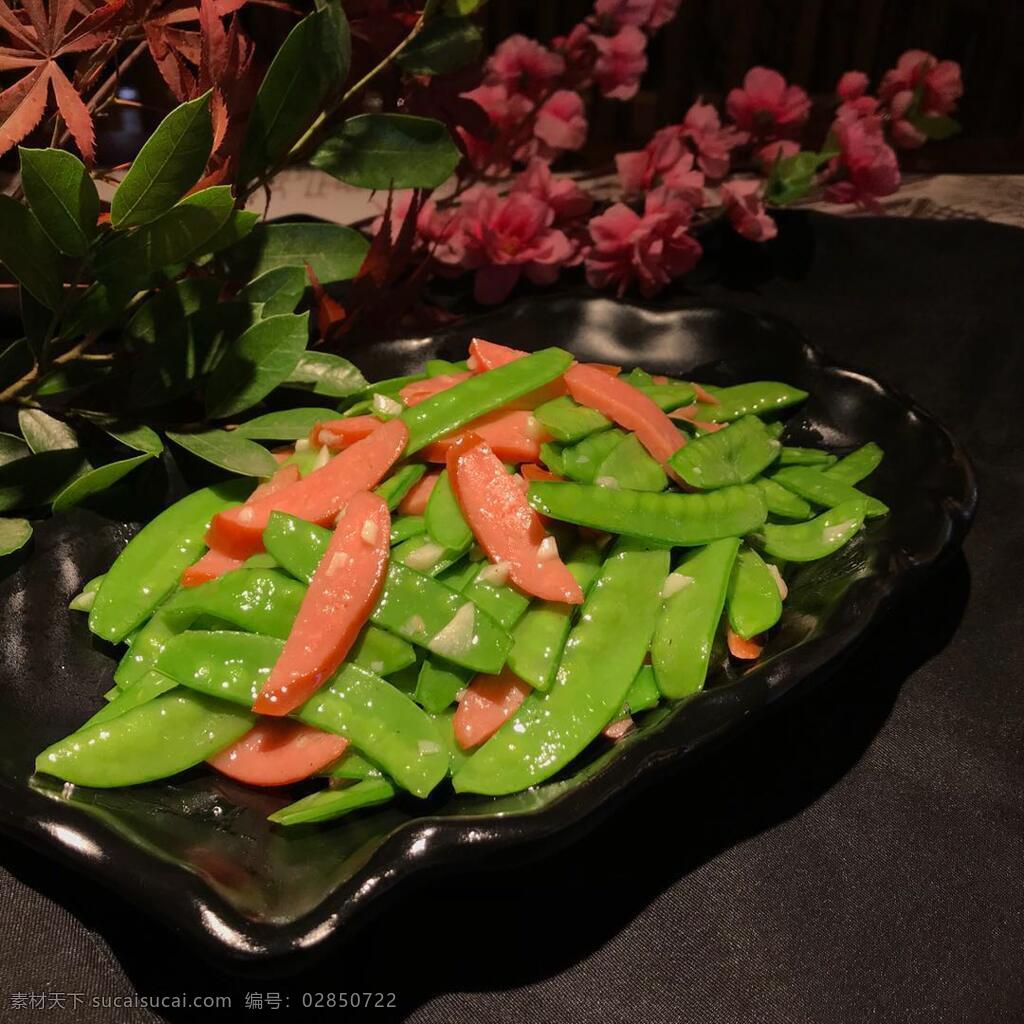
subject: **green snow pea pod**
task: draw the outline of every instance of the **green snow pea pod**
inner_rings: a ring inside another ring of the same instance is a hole
[[[322,790],[311,794],[269,815],[267,820],[276,824],[290,826],[322,822],[334,820],[356,810],[386,803],[394,797],[395,789],[386,779],[364,779],[343,788]]]
[[[474,677],[474,672],[439,658],[427,657],[421,664],[414,695],[414,699],[428,712],[438,713],[450,706],[454,702],[459,691],[467,687]]]
[[[307,724],[343,736],[400,785],[419,796],[426,796],[447,773],[448,757],[432,720],[405,694],[367,669],[347,663],[315,694],[295,711],[293,716]],[[280,654],[284,642],[268,637],[232,632],[188,632],[170,640],[158,662],[158,669],[182,685],[241,705],[250,706]]]
[[[103,581],[105,574],[102,574],[86,582],[80,592],[70,601],[68,606],[69,610],[85,612],[90,611],[95,598],[95,594]]]
[[[264,547],[282,566],[289,573],[297,579],[308,584],[311,580],[330,540],[331,533],[328,529],[290,515],[276,511],[271,514],[263,534]]]
[[[436,579],[451,589],[461,593],[474,581],[481,568],[481,559],[466,558],[437,574]]]
[[[416,653],[414,648],[404,640],[367,622],[360,632],[345,661],[359,665],[382,677],[388,677],[408,667],[416,662]]]
[[[820,449],[795,446],[781,446],[778,462],[780,466],[810,466],[825,467],[830,466],[836,462],[836,456]]]
[[[765,422],[765,428],[768,432],[770,436],[776,439],[780,439],[783,432],[784,432],[786,424],[780,420],[771,421]]]
[[[870,442],[845,457],[825,471],[827,476],[851,485],[855,485],[872,473],[882,461],[883,451],[876,443]]]
[[[174,680],[158,672],[151,670],[129,688],[123,690],[115,687],[115,693],[110,701],[85,722],[82,728],[104,722],[116,717],[174,688],[177,684]]]
[[[693,387],[686,382],[669,378],[665,383],[659,384],[655,382],[652,376],[642,369],[634,369],[624,379],[649,397],[664,411],[670,411],[693,402],[695,395]]]
[[[802,520],[810,518],[813,513],[811,505],[803,499],[789,491],[771,479],[763,477],[753,481],[761,490],[766,502],[768,513],[785,519]]]
[[[694,439],[672,455],[668,463],[686,483],[702,490],[710,490],[751,481],[778,457],[780,443],[769,435],[761,421],[753,416],[744,416],[724,429]]]
[[[726,599],[726,606],[729,625],[744,640],[767,631],[777,623],[782,613],[782,601],[777,578],[757,552],[748,547],[743,547],[736,558],[729,584]]]
[[[357,751],[350,746],[336,762],[327,769],[317,774],[326,775],[332,778],[361,780],[367,778],[379,778],[383,775],[373,764]]]
[[[864,494],[851,485],[828,475],[813,467],[791,466],[779,470],[772,474],[772,479],[782,486],[816,505],[831,508],[848,501],[859,500],[864,502],[868,518],[874,518],[888,514],[889,508],[878,499]]]
[[[447,469],[444,469],[438,478],[428,500],[425,515],[426,529],[432,539],[443,547],[456,550],[467,550],[473,540],[473,534],[463,515],[450,485]]]
[[[425,368],[428,377],[462,373],[467,372],[468,368],[467,361],[465,360],[454,362],[442,359],[431,359],[426,362]]]
[[[394,511],[414,485],[422,478],[426,471],[426,465],[415,463],[410,463],[399,468],[375,489],[375,493],[387,503],[390,510]]]
[[[410,454],[487,413],[493,411],[559,377],[573,363],[570,354],[557,348],[549,348],[465,380],[406,410],[402,415],[410,434],[406,452]]]
[[[468,759],[469,753],[462,748],[456,740],[453,725],[454,709],[450,708],[431,716],[437,724],[439,730],[446,742],[449,750],[449,777],[453,776]]]
[[[251,569],[264,569],[268,570],[281,568],[274,558],[265,551],[252,555],[241,564],[240,568]]]
[[[765,524],[754,538],[769,556],[786,561],[803,562],[816,560],[833,553],[843,546],[862,528],[866,512],[866,503],[858,498],[839,505],[805,523],[786,525]]]
[[[626,433],[615,427],[588,436],[576,444],[565,448],[561,451],[562,465],[561,474],[582,483],[593,483],[597,476],[599,467],[613,450],[626,439]]]
[[[431,539],[426,533],[409,538],[391,549],[391,559],[432,577],[456,564],[468,551],[471,541],[467,542],[461,549],[447,548]]]
[[[396,546],[409,538],[425,534],[426,524],[424,517],[407,515],[405,516],[398,516],[392,519],[390,535],[390,545]]]
[[[89,617],[89,629],[108,642],[119,642],[144,621],[175,587],[184,569],[198,559],[205,547],[204,536],[211,519],[216,513],[242,502],[252,489],[252,480],[235,480],[199,490],[166,509],[133,537],[108,571],[96,593]]]
[[[667,545],[698,546],[724,537],[745,535],[765,523],[767,509],[762,491],[750,483],[699,494],[657,493],[631,491],[620,491],[574,483],[536,482],[529,487],[528,496],[530,503],[536,510],[549,517],[613,533],[638,537]]]
[[[518,622],[529,606],[529,598],[511,586],[501,580],[499,570],[488,563],[483,563],[475,577],[460,591],[479,608],[488,614],[505,629],[509,630]]]
[[[657,686],[653,666],[646,664],[641,666],[628,691],[623,704],[615,718],[617,720],[654,707],[660,702],[661,696]]]
[[[388,378],[369,384],[359,393],[362,398],[371,397],[376,394],[397,395],[406,385],[426,379],[427,373],[421,373]]]
[[[556,677],[549,691],[529,693],[516,713],[464,763],[452,779],[456,791],[499,795],[519,791],[541,782],[571,761],[597,736],[619,710],[642,663],[652,636],[669,562],[669,552],[624,539],[607,560],[584,605],[582,615],[567,640]]]
[[[716,633],[722,614],[731,573],[740,542],[735,538],[726,538],[710,544],[689,556],[668,578],[665,589],[666,595],[651,645],[652,664],[660,693],[669,698],[681,698],[699,692],[704,685]]]
[[[244,735],[255,723],[255,716],[246,710],[204,694],[175,689],[123,713],[115,718],[86,726],[43,751],[36,759],[36,770],[78,785],[107,788],[140,784],[176,774],[206,760]]]
[[[668,481],[663,469],[647,452],[634,434],[628,434],[620,443],[615,446],[599,465],[593,482],[598,483],[603,486],[613,486],[630,490],[658,492],[666,488]]]
[[[729,387],[709,389],[719,401],[718,405],[699,404],[696,420],[715,423],[734,421],[746,415],[764,415],[800,403],[808,397],[807,392],[780,382],[763,381],[745,383]]]
[[[297,449],[281,464],[282,466],[293,465],[297,467],[302,477],[306,476],[316,468],[321,449],[309,446]]]
[[[553,681],[570,628],[574,609],[571,605],[548,601],[535,601],[512,630],[512,646],[508,656],[508,665],[517,676],[537,690],[548,690]],[[566,564],[570,572],[586,595],[600,571],[601,553],[594,544],[584,543],[576,547]]]
[[[600,412],[578,404],[566,395],[551,400],[538,406],[534,412],[535,417],[548,431],[556,441],[567,444],[578,442],[588,435],[611,427],[611,422]]]
[[[564,475],[564,468],[563,449],[558,445],[548,442],[543,442],[540,447],[540,452],[541,460],[548,469],[553,473],[560,475]]]

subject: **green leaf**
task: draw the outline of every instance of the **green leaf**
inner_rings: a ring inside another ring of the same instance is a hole
[[[425,75],[436,75],[456,72],[479,58],[483,40],[480,28],[463,17],[441,17],[429,21],[413,40],[406,46],[397,59],[400,66],[410,73]]]
[[[259,317],[264,317],[293,312],[301,300],[309,283],[305,269],[299,266],[283,266],[266,272],[245,286],[237,295],[235,299],[249,303],[258,308]]]
[[[32,536],[32,528],[28,521],[23,519],[13,518],[9,519],[0,519],[0,556],[5,556],[18,550],[24,546]]]
[[[322,284],[352,279],[360,268],[370,243],[362,234],[346,226],[328,223],[298,222],[259,225],[242,243],[226,251],[222,257],[230,277],[237,281],[250,281],[274,269],[310,265]]]
[[[226,352],[209,382],[206,395],[207,414],[215,419],[230,416],[252,407],[290,376],[308,342],[308,315],[283,314],[258,321],[246,330]]]
[[[251,440],[237,436],[237,432],[229,432],[221,430],[210,430],[199,433],[180,433],[168,431],[167,436],[177,444],[203,460],[231,472],[246,476],[263,477],[272,475],[277,467],[276,461],[268,451]]]
[[[241,424],[233,431],[236,435],[258,440],[295,440],[307,437],[314,426],[318,423],[336,419],[338,414],[335,410],[320,408],[298,408],[268,413]]]
[[[446,14],[454,17],[471,15],[481,8],[487,0],[443,0],[443,8]]]
[[[54,312],[37,301],[23,285],[19,290],[21,319],[26,338],[37,363],[43,364],[47,345],[47,339],[54,316]]]
[[[313,122],[331,96],[340,91],[348,75],[351,52],[351,44],[348,23],[338,0],[332,0],[296,24],[277,51],[260,87],[249,118],[242,158],[242,180],[249,180],[259,176],[281,160]]]
[[[283,386],[308,390],[315,394],[340,398],[347,397],[363,390],[369,384],[359,369],[346,359],[329,353],[317,352],[305,352]]]
[[[74,363],[58,366],[41,378],[34,390],[35,397],[66,395],[71,392],[79,392],[98,383],[109,375],[112,368],[110,364],[99,364],[90,362]]]
[[[918,114],[913,114],[907,117],[911,124],[931,140],[939,141],[947,139],[957,134],[962,130],[958,121],[945,116],[926,116]]]
[[[154,457],[147,453],[94,468],[77,477],[61,490],[53,500],[52,507],[54,512],[59,512],[78,504],[84,500],[109,488],[138,466]]]
[[[813,186],[815,174],[819,167],[830,158],[830,154],[810,151],[801,151],[789,157],[778,157],[773,164],[766,188],[766,200],[773,205],[786,205],[806,196]]]
[[[180,280],[164,287],[138,309],[125,328],[126,334],[139,341],[152,342],[183,329],[185,319],[201,309],[216,305],[221,289],[221,282],[212,278],[193,277]]]
[[[75,449],[80,445],[73,430],[66,424],[38,409],[21,409],[18,414],[18,425],[30,449],[35,453],[57,450]]]
[[[250,211],[235,209],[225,223],[214,235],[199,246],[197,250],[189,254],[188,259],[192,261],[217,253],[236,244],[248,236],[255,228],[261,219],[260,214]]]
[[[154,221],[143,226],[133,234],[117,237],[98,254],[96,261],[97,275],[110,285],[129,288],[133,291],[145,286],[156,272],[186,259],[216,233],[232,214],[233,200],[229,186],[216,186],[193,194]]]
[[[0,467],[18,459],[26,457],[31,454],[31,450],[23,439],[8,433],[0,433]]]
[[[0,346],[0,387],[5,387],[21,378],[33,368],[33,356],[26,338],[20,338],[4,346]]]
[[[124,287],[122,283],[117,282],[107,285],[96,281],[87,288],[81,296],[69,310],[62,324],[59,337],[63,339],[75,339],[88,332],[105,330],[117,324],[123,315],[126,304],[130,300],[133,290]]]
[[[40,302],[48,308],[55,309],[60,305],[62,294],[62,281],[58,253],[28,207],[5,195],[0,195],[0,260],[14,277]]]
[[[89,468],[80,450],[76,449],[44,451],[0,466],[0,512],[18,508],[33,508],[49,504],[55,495],[73,479]]]
[[[99,199],[95,185],[82,162],[71,153],[57,149],[36,149],[20,148],[20,153],[23,188],[31,209],[44,232],[56,248],[67,255],[79,259],[85,256],[98,229]]]
[[[167,115],[141,149],[114,195],[111,205],[111,222],[115,228],[125,228],[150,223],[170,210],[200,178],[211,152],[213,136],[210,108],[210,92],[179,106]]]
[[[164,446],[158,434],[146,425],[140,424],[135,427],[115,425],[105,425],[103,429],[112,437],[131,449],[153,456],[159,455],[164,450]]]
[[[310,160],[312,165],[351,185],[369,189],[433,188],[447,181],[461,157],[444,124],[434,119],[395,114],[364,114],[346,120],[338,133],[326,140]]]

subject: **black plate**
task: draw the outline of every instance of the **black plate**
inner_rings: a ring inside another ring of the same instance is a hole
[[[786,324],[729,308],[693,308],[654,312],[602,300],[556,299],[523,302],[430,338],[380,343],[353,356],[370,379],[414,371],[429,357],[461,358],[474,334],[526,348],[562,345],[583,358],[723,383],[762,378],[785,380],[808,390],[813,397],[792,418],[787,440],[847,449],[874,439],[887,451],[884,463],[867,486],[894,510],[836,556],[801,568],[794,576],[783,621],[760,663],[745,670],[719,668],[706,692],[690,702],[648,712],[638,731],[613,748],[602,748],[538,790],[498,799],[437,795],[429,804],[401,803],[321,828],[288,833],[268,827],[264,817],[289,797],[246,789],[201,769],[168,782],[118,791],[75,789],[30,774],[35,753],[76,726],[97,707],[111,680],[111,655],[89,636],[83,616],[66,612],[66,603],[85,580],[107,568],[134,527],[83,510],[55,518],[38,529],[33,550],[0,581],[2,675],[5,712],[0,721],[0,827],[85,871],[235,967],[291,967],[357,927],[396,886],[423,872],[534,854],[577,837],[633,787],[663,767],[732,732],[788,692],[819,679],[866,630],[894,595],[961,542],[975,508],[975,482],[967,456],[946,430],[912,401],[864,374],[833,366]]]

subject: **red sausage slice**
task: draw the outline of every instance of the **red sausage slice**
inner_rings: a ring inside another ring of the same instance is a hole
[[[208,760],[209,764],[225,775],[242,783],[259,786],[280,786],[292,784],[307,778],[336,760],[346,749],[348,741],[344,738],[289,719],[263,719],[236,742]]]
[[[514,714],[531,688],[506,668],[499,676],[478,674],[466,690],[453,717],[453,729],[456,740],[463,749],[475,747],[491,737],[504,722]]]

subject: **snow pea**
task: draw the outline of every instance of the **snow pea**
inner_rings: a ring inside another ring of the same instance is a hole
[[[437,574],[436,579],[451,589],[461,593],[474,581],[481,568],[482,560],[470,557],[462,560]]]
[[[332,778],[361,780],[367,778],[381,778],[382,774],[374,765],[361,754],[350,746],[338,760],[322,773]]]
[[[252,489],[252,481],[241,479],[199,490],[177,502],[161,513],[132,538],[111,567],[96,593],[89,617],[89,629],[108,642],[119,642],[144,621],[175,587],[183,570],[200,556],[204,549],[204,535],[212,517],[217,513],[242,502]]]
[[[375,489],[375,493],[387,503],[390,510],[394,511],[414,485],[422,478],[426,471],[426,466],[422,464],[410,463],[399,468]]]
[[[614,719],[620,719],[656,706],[660,702],[661,696],[657,686],[653,666],[645,663],[641,667],[632,683],[622,706]]]
[[[383,677],[388,677],[414,664],[417,660],[415,649],[404,640],[367,622],[361,631],[347,657],[347,661],[361,666]]]
[[[410,698],[372,672],[354,664],[345,664],[322,688],[294,712],[294,716],[304,723],[344,736],[400,785],[423,798],[447,775],[448,757],[434,723]],[[284,647],[282,640],[238,632],[188,632],[170,640],[158,662],[158,669],[191,689],[250,706]]]
[[[305,583],[309,583],[327,547],[331,534],[328,529],[290,515],[276,511],[271,513],[263,534],[263,540],[266,550],[295,578]]]
[[[425,368],[428,377],[432,377],[467,372],[468,368],[467,361],[463,360],[456,362],[443,359],[431,359],[426,362]]]
[[[484,563],[478,570],[477,575],[460,591],[479,608],[488,614],[506,630],[510,630],[526,612],[530,599],[510,585],[494,581],[490,578],[494,571],[493,567],[488,563]]]
[[[269,815],[267,820],[276,824],[290,826],[322,822],[336,819],[356,810],[386,803],[394,797],[395,789],[386,779],[366,779],[340,789],[326,789],[311,794]]]
[[[557,602],[536,601],[526,612],[512,630],[512,646],[508,656],[508,665],[517,676],[537,690],[548,690],[553,681],[570,628],[574,610],[572,606]],[[565,564],[586,595],[600,571],[601,553],[594,544],[584,543],[576,547]]]
[[[820,449],[795,446],[783,446],[779,451],[779,457],[778,462],[780,466],[830,466],[836,462],[836,456]]]
[[[657,622],[651,646],[651,657],[659,691],[668,698],[681,698],[697,693],[704,685],[716,633],[722,614],[731,573],[739,546],[739,539],[726,538],[710,544],[689,556],[668,578],[666,589],[669,593]]]
[[[427,373],[419,373],[388,378],[369,384],[358,394],[362,398],[371,398],[376,394],[382,394],[390,396],[397,395],[406,385],[426,379]]]
[[[441,546],[424,533],[409,538],[392,548],[391,559],[432,577],[458,563],[467,552],[471,543],[471,538],[460,548],[453,549]]]
[[[599,465],[593,482],[599,482],[604,486],[615,486],[629,490],[659,492],[666,488],[668,480],[661,466],[649,455],[635,435],[631,433],[615,446]]]
[[[68,606],[69,610],[85,612],[89,612],[95,599],[95,595],[106,574],[102,574],[86,582],[79,593],[70,601]]]
[[[564,475],[564,467],[563,450],[561,446],[548,442],[543,442],[540,447],[540,452],[541,460],[548,469],[553,473],[560,475]]]
[[[672,545],[695,546],[725,537],[745,535],[763,524],[768,513],[762,491],[750,483],[698,494],[658,493],[623,491],[574,483],[534,482],[528,492],[530,503],[536,510],[549,517],[613,533],[645,538],[651,541]]]
[[[560,474],[582,483],[593,483],[597,476],[599,467],[617,446],[625,440],[627,433],[617,428],[612,428],[588,436],[576,444],[563,449],[561,453],[562,469]]]
[[[595,432],[606,429],[611,426],[611,422],[600,412],[578,404],[571,398],[566,395],[551,400],[538,406],[534,412],[536,418],[558,442],[572,444]]]
[[[771,557],[788,561],[801,562],[817,560],[835,552],[844,545],[862,528],[866,512],[864,500],[854,499],[836,506],[806,523],[787,525],[765,524],[754,537],[762,549]]]
[[[451,549],[467,549],[473,541],[473,534],[462,513],[451,487],[446,468],[440,475],[429,497],[425,514],[426,529],[432,539],[442,546]]]
[[[410,454],[487,413],[493,411],[559,377],[572,364],[572,357],[562,349],[548,348],[465,380],[406,410],[402,415],[410,434],[406,452]]]
[[[417,680],[414,698],[427,712],[438,713],[453,704],[460,690],[468,686],[474,677],[474,672],[439,658],[428,657],[422,662]]]
[[[408,515],[406,516],[399,516],[392,519],[390,535],[390,545],[395,546],[412,537],[422,535],[426,530],[426,523],[424,517]]]
[[[456,791],[499,795],[514,792],[539,783],[570,762],[598,735],[620,708],[641,665],[651,639],[669,564],[669,552],[630,540],[622,540],[605,563],[568,638],[554,682],[548,692],[531,692],[515,714],[465,762],[452,778]]]
[[[209,695],[175,689],[129,710],[110,720],[88,725],[45,749],[36,759],[36,769],[75,784],[104,788],[141,784],[176,774],[206,760],[244,735],[255,723],[255,715]]]
[[[851,485],[855,485],[872,473],[882,461],[883,455],[882,449],[875,442],[870,442],[845,457],[833,466],[826,470],[827,476]]]
[[[771,437],[760,420],[753,416],[744,416],[722,430],[694,439],[672,455],[668,463],[686,484],[702,490],[710,490],[751,481],[778,457],[781,443]]]
[[[101,723],[117,717],[129,710],[147,702],[177,686],[174,680],[158,672],[150,670],[131,687],[122,690],[116,687],[112,699],[85,722],[83,727]]]
[[[726,606],[729,623],[733,631],[743,639],[747,639],[767,631],[778,622],[782,612],[782,600],[777,579],[769,567],[755,550],[744,546],[737,555],[729,583],[726,599]]]
[[[464,750],[456,740],[454,731],[453,720],[456,709],[448,708],[441,712],[431,715],[437,724],[439,730],[447,743],[449,754],[449,776],[452,777],[459,770],[469,757],[468,752]]]
[[[695,395],[693,387],[685,381],[669,379],[664,383],[656,383],[651,375],[640,369],[634,369],[624,379],[649,397],[664,411],[670,411],[693,402]]]
[[[762,477],[753,482],[761,489],[766,502],[768,514],[787,519],[802,520],[810,518],[813,510],[809,503],[781,486],[772,479]]]
[[[719,403],[715,405],[699,404],[695,420],[716,423],[733,421],[747,415],[765,415],[802,402],[809,396],[807,392],[780,382],[763,381],[745,383],[729,387],[710,389]]]
[[[799,466],[791,466],[779,470],[772,474],[772,479],[782,486],[816,505],[830,508],[851,500],[863,500],[868,518],[874,518],[888,514],[889,508],[878,499],[864,494],[851,485],[828,475],[813,467]]]

